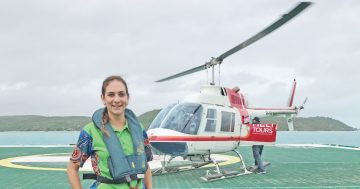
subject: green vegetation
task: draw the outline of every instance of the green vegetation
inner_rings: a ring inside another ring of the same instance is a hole
[[[81,116],[51,117],[31,115],[27,115],[25,116],[0,116],[0,131],[74,131],[80,130],[83,126],[91,121],[90,117]]]
[[[155,109],[157,110],[153,110],[145,113],[139,116],[138,117],[140,121],[146,129],[149,127],[152,121],[161,110],[162,109]]]
[[[325,117],[321,117],[317,116],[319,117],[310,117],[306,118],[302,117],[297,117],[293,119],[294,126],[294,130],[299,131],[353,131],[358,129],[349,126],[337,120],[331,118]],[[263,123],[276,123],[278,126],[278,130],[283,131],[287,131],[288,129],[286,122],[286,119],[282,117],[273,117],[271,118],[264,118],[260,121]]]
[[[27,116],[0,116],[0,131],[76,131],[80,130],[83,126],[91,121],[91,117],[81,116],[52,117],[29,115]],[[352,131],[357,130],[337,120],[331,118],[323,117],[314,117],[304,118],[300,117],[298,118],[294,118],[294,124],[295,130],[300,131]],[[152,120],[153,120],[160,110],[153,110],[143,114],[138,117],[140,121],[146,129],[148,128]],[[278,124],[278,130],[283,131],[288,130],[285,118],[277,117],[273,118],[264,118],[260,121],[263,123],[274,123]]]

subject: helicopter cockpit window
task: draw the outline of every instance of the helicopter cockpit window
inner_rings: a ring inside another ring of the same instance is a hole
[[[197,134],[201,119],[202,109],[203,109],[201,104],[195,103],[183,103],[175,106],[169,113],[164,120],[160,127],[177,131],[184,133],[191,134]]]
[[[222,115],[221,124],[221,128],[220,130],[224,132],[234,132],[235,120],[235,115],[234,113],[222,111],[221,113]]]
[[[207,112],[207,120],[205,128],[205,131],[210,132],[215,132],[216,126],[216,109],[208,109]]]
[[[149,127],[149,129],[154,129],[160,127],[161,124],[164,119],[169,112],[176,104],[172,104],[164,108],[160,111],[152,122]]]

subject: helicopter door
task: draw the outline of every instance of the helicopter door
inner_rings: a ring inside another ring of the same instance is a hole
[[[222,114],[221,119],[222,117],[221,122],[221,126],[220,131],[223,132],[234,132],[235,122],[235,113],[223,111],[221,111],[221,116]]]
[[[199,134],[203,136],[214,137],[216,136],[216,132],[217,118],[217,109],[213,108],[208,108],[206,112],[206,115],[204,115],[205,125],[204,127],[200,127],[200,131]],[[205,151],[205,152],[209,150],[213,151],[216,141],[212,141],[207,140],[209,141],[199,142],[198,142],[194,144],[195,150],[201,150]]]
[[[216,131],[217,114],[217,113],[216,109],[208,109],[207,112],[206,118],[207,122],[206,120],[205,132],[209,132],[209,134],[217,132]]]
[[[219,126],[220,127],[219,130],[218,135],[222,137],[229,139],[229,140],[220,141],[214,144],[216,149],[221,151],[222,150],[234,148],[235,147],[237,142],[234,140],[230,140],[232,139],[230,138],[235,136],[235,131],[234,133],[235,127],[235,113],[227,111],[221,111],[221,120]]]

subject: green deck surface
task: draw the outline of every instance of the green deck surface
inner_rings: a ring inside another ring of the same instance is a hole
[[[154,188],[360,188],[360,150],[355,150],[319,147],[315,148],[307,147],[264,147],[263,160],[271,162],[271,165],[266,168],[268,173],[264,175],[258,175],[254,174],[237,177],[211,182],[206,182],[200,179],[205,173],[210,168],[206,168],[163,175],[153,177],[153,184]],[[62,171],[27,170],[25,169],[11,168],[0,166],[0,189],[32,188],[37,189],[57,189],[70,188],[67,179],[66,172]],[[45,148],[35,147],[0,147],[0,160],[13,157],[40,154],[71,153],[72,148],[62,147]],[[250,147],[241,147],[239,150],[243,156],[247,165],[251,165],[253,161]],[[26,165],[59,168],[65,168],[67,164],[51,163],[25,163]],[[222,167],[228,170],[236,170],[238,163]],[[82,181],[84,189],[88,187],[92,181]],[[236,156],[232,153],[226,154]]]

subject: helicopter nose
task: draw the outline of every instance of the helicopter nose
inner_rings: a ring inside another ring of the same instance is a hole
[[[150,141],[152,147],[161,152],[166,154],[175,155],[182,155],[187,154],[187,147],[186,142],[154,142]]]
[[[172,155],[182,155],[187,154],[188,150],[187,142],[185,141],[179,141],[179,137],[183,134],[176,131],[167,129],[159,128],[155,128],[157,129],[151,129],[147,131],[147,132],[151,146],[158,151],[165,154]]]

